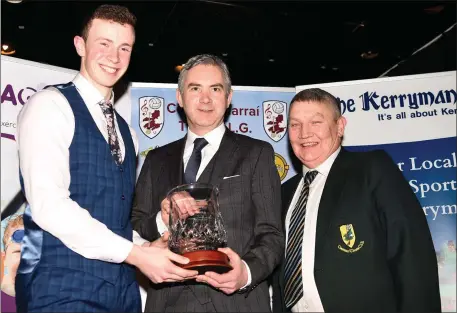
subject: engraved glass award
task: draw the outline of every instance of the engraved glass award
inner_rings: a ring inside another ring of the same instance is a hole
[[[187,264],[180,266],[186,269],[198,270],[199,274],[203,274],[207,271],[211,271],[219,273],[225,273],[233,268],[229,265],[229,260],[226,254],[217,250],[218,248],[227,246],[227,235],[224,226],[223,220],[219,208],[218,198],[219,192],[218,188],[209,184],[195,183],[178,186],[169,191],[167,197],[170,202],[169,227],[170,237],[168,242],[170,250],[186,257],[191,261]]]

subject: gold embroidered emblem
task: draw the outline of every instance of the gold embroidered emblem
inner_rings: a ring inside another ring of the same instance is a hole
[[[281,181],[286,177],[289,169],[289,164],[288,166],[287,162],[284,157],[277,153],[275,153],[275,156],[274,161],[277,168],[278,173]]]
[[[352,253],[356,252],[361,249],[364,244],[364,241],[361,241],[356,248],[353,249],[356,240],[356,236],[354,228],[352,224],[348,224],[344,225],[341,225],[340,228],[341,237],[343,241],[349,248],[349,249],[342,247],[344,246],[338,245],[338,249],[344,252],[348,253]]]

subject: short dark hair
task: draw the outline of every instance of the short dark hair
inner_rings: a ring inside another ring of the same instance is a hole
[[[183,94],[185,86],[184,85],[184,81],[188,71],[194,67],[201,64],[205,65],[209,65],[218,67],[222,72],[226,97],[228,97],[230,93],[232,87],[231,82],[230,73],[228,68],[224,61],[218,57],[214,55],[206,54],[201,54],[193,57],[188,60],[184,65],[180,72],[178,80],[178,88],[181,94]]]
[[[296,102],[312,102],[310,101],[316,102],[325,103],[331,106],[335,113],[335,118],[338,119],[341,115],[341,109],[338,100],[331,94],[319,88],[311,88],[305,89],[299,92],[292,98],[290,107]]]
[[[82,28],[80,35],[84,40],[87,40],[89,30],[91,26],[94,19],[99,19],[106,20],[118,23],[122,25],[126,24],[131,25],[134,29],[137,20],[134,14],[129,11],[126,7],[118,5],[113,5],[105,4],[98,7],[85,21]]]

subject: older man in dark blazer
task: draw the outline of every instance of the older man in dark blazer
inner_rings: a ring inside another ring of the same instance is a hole
[[[303,171],[282,185],[283,222],[286,230],[286,249],[285,258],[273,277],[273,312],[279,312],[388,312],[440,312],[440,300],[436,257],[430,232],[420,204],[398,168],[384,151],[350,153],[340,146],[347,120],[341,116],[338,101],[332,95],[320,89],[308,89],[300,92],[292,99],[289,117],[289,138],[293,151],[303,165]]]
[[[148,291],[145,311],[150,312],[267,312],[271,310],[267,280],[284,255],[284,238],[281,226],[280,205],[280,180],[274,162],[274,151],[270,144],[250,137],[236,134],[227,129],[223,123],[224,114],[230,104],[232,93],[229,73],[225,64],[217,56],[201,55],[189,59],[180,73],[177,94],[179,104],[184,110],[189,128],[186,137],[148,152],[138,180],[132,220],[135,229],[144,239],[155,240],[167,229],[169,204],[165,198],[169,190],[178,185],[195,181],[218,186],[220,207],[228,238],[228,248],[220,249],[229,256],[233,270],[223,274],[209,272],[192,280],[170,284],[166,283],[152,284]],[[194,154],[201,154],[196,167]]]

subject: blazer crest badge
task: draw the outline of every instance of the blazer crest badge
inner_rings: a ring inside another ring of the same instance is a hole
[[[349,253],[354,253],[358,251],[363,247],[364,243],[364,241],[360,241],[357,247],[353,248],[355,244],[356,240],[356,235],[355,230],[352,224],[344,224],[346,225],[341,225],[339,228],[342,240],[346,246],[338,245],[338,249],[344,252]]]

